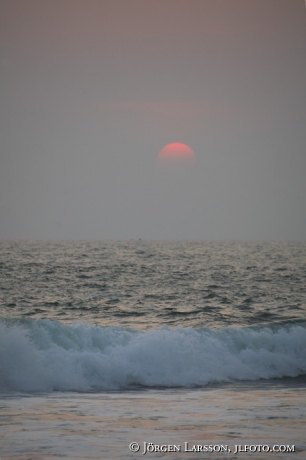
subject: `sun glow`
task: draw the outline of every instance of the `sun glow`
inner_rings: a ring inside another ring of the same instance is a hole
[[[187,145],[179,142],[175,142],[167,145],[163,147],[160,151],[158,155],[158,160],[163,163],[193,163],[196,157],[194,151]]]

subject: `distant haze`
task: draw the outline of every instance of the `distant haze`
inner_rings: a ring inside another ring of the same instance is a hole
[[[3,0],[0,5],[1,69],[0,238],[71,239],[211,239],[306,240],[306,11],[305,0]],[[196,161],[192,168],[162,168],[158,159],[159,150],[174,141],[189,145],[195,153]]]

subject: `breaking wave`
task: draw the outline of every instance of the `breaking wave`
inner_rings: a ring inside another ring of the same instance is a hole
[[[215,382],[227,382],[233,380],[252,380],[291,377],[306,374],[306,327],[305,323],[253,328],[196,329],[179,327],[171,329],[166,327],[148,331],[138,331],[122,328],[93,326],[85,324],[74,324],[68,325],[49,320],[0,320],[0,392],[74,391],[123,390],[138,387],[181,387],[202,386]]]

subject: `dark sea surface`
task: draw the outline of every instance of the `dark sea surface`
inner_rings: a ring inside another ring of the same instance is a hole
[[[1,315],[7,317],[56,319],[60,321],[69,322],[77,320],[102,326],[120,326],[146,330],[162,326],[204,327],[245,326],[269,323],[305,320],[306,296],[306,243],[301,243],[177,242],[147,242],[139,241],[117,242],[0,242]]]
[[[36,459],[45,458],[136,458],[142,455],[129,452],[128,445],[136,437],[139,442],[188,442],[192,439],[233,443],[287,441],[299,446],[295,454],[273,454],[273,458],[305,458],[305,444],[301,432],[305,427],[306,346],[306,242],[152,242],[140,241],[1,241],[0,246],[0,384],[3,414],[0,431],[5,441],[0,458]],[[169,454],[173,458],[233,458],[228,455],[214,453],[213,457],[196,454]],[[85,430],[77,444],[81,412]],[[150,458],[161,458],[161,453],[150,453]],[[258,458],[271,458],[262,452]]]

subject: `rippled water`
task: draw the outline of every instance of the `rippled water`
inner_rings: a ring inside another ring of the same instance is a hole
[[[198,242],[148,242],[144,241],[106,242],[71,241],[63,242],[26,242],[1,242],[0,253],[1,316],[8,318],[22,317],[56,319],[62,322],[79,321],[102,326],[119,326],[145,330],[162,326],[205,327],[244,326],[305,320],[306,300],[306,243]]]

